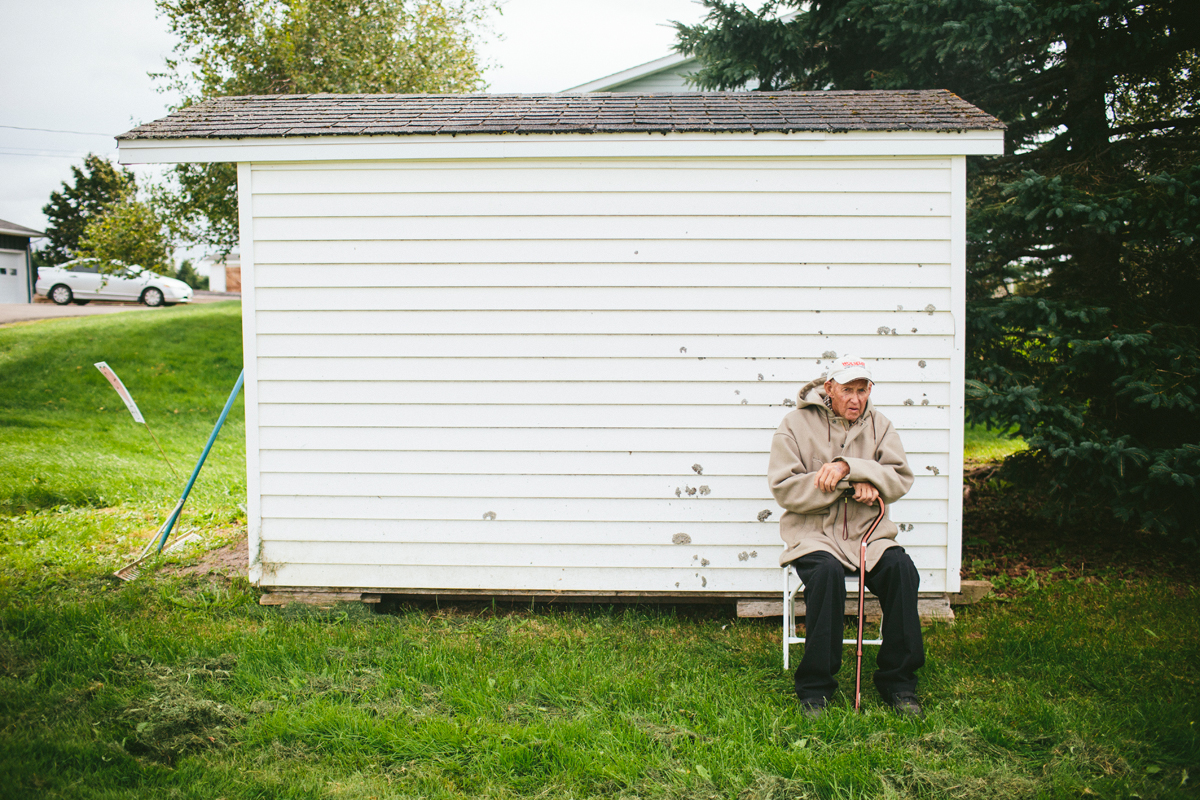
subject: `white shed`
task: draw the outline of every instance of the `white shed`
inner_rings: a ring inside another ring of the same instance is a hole
[[[877,361],[875,402],[897,425],[919,478],[893,512],[927,591],[957,591],[960,567],[966,156],[1003,152],[1002,124],[949,92],[893,92],[392,96],[288,96],[223,98],[194,106],[120,136],[122,163],[237,162],[240,209],[251,576],[265,588],[449,594],[756,598],[777,595],[780,516],[764,478],[771,435],[802,384],[821,373],[833,355],[852,352]]]

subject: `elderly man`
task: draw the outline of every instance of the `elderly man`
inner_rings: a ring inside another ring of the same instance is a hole
[[[889,507],[909,490],[914,479],[898,434],[890,421],[871,406],[872,375],[866,362],[851,355],[836,360],[824,379],[813,380],[800,390],[796,409],[786,416],[773,437],[768,478],[772,493],[784,510],[779,529],[786,546],[779,563],[793,565],[804,584],[806,641],[803,657],[795,673],[795,688],[805,713],[814,717],[824,710],[838,685],[835,676],[841,666],[846,576],[858,570],[861,538],[877,516],[880,496]],[[884,701],[902,715],[921,715],[915,672],[925,661],[917,603],[919,575],[908,554],[894,541],[898,526],[884,518],[868,544],[866,586],[881,602],[884,614],[883,643],[878,653],[874,682]]]

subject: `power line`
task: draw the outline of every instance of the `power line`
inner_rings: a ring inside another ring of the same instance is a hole
[[[88,154],[83,151],[71,149],[36,147],[31,148],[0,144],[0,149],[10,154],[46,155],[44,154],[71,156],[77,155],[82,156]]]
[[[31,153],[9,152],[0,149],[0,156],[25,157],[23,158],[36,157],[44,157],[77,160],[83,158],[83,154],[77,155],[57,155],[49,153]]]
[[[112,137],[114,135],[110,133],[89,132],[57,129],[52,129],[6,125],[0,125],[0,128],[29,131],[48,132],[84,135]]]

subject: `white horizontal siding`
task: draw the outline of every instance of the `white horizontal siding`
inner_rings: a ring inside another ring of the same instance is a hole
[[[456,451],[536,452],[541,451],[578,452],[583,460],[595,452],[630,452],[692,453],[699,464],[705,455],[724,453],[758,453],[765,460],[774,428],[718,429],[670,428],[507,428],[482,430],[463,427],[443,428],[307,427],[259,426],[264,449]],[[949,451],[948,430],[900,430],[906,449],[916,452]],[[521,457],[513,460],[514,473],[520,474]],[[463,420],[468,421],[470,411],[464,411]],[[780,408],[780,417],[787,410]]]
[[[554,336],[511,334],[434,334],[338,333],[331,331],[319,334],[292,333],[260,334],[256,339],[261,357],[327,357],[348,358],[401,356],[412,358],[470,358],[489,352],[520,358],[680,358],[790,359],[795,364],[821,367],[832,360],[824,355],[832,344],[828,336],[762,336],[750,334],[692,335],[682,338],[671,335],[645,335],[631,334]],[[905,371],[911,371],[913,349],[948,347],[952,336],[905,330],[892,337],[890,333],[884,337],[876,331],[864,336],[841,336],[836,344],[853,352],[869,348],[877,358],[908,362]],[[916,346],[910,336],[926,337]]]
[[[760,559],[738,559],[741,549],[736,546],[710,546],[704,549],[707,565],[703,567],[688,549],[670,545],[613,546],[599,545],[529,545],[490,542],[472,544],[473,557],[482,567],[589,568],[599,562],[611,567],[636,570],[649,564],[710,574],[728,571],[761,571]],[[289,542],[284,554],[291,563],[365,565],[374,563],[437,567],[453,561],[461,550],[459,543],[423,543],[419,545],[379,542],[366,546],[348,546],[344,543],[320,542]],[[937,548],[913,547],[913,556],[918,566],[930,567]],[[264,557],[269,561],[281,548],[272,543],[266,547]]]
[[[781,382],[798,388],[795,374],[820,374],[821,369],[809,367],[807,363],[774,358],[761,360],[717,358],[674,359],[666,358],[506,358],[502,357],[438,359],[398,357],[391,358],[259,358],[259,369],[263,380],[425,381],[548,381],[701,382]],[[923,383],[948,380],[948,362],[944,359],[926,361],[926,367],[913,370],[911,360],[879,362],[875,379],[882,382],[889,378]]]
[[[916,334],[954,336],[954,323],[950,315],[908,311],[832,311],[826,310],[758,311],[746,310],[713,312],[679,311],[530,311],[472,311],[469,315],[453,311],[257,311],[258,333],[405,334],[478,334],[487,336],[510,334],[544,334],[553,335],[602,334],[618,336],[633,334],[732,335],[814,335],[827,337],[831,348],[843,352],[839,337]],[[910,352],[914,361],[948,357],[947,353],[915,342]]]
[[[643,263],[704,262],[734,264],[779,263],[862,263],[890,259],[891,264],[948,263],[950,258],[949,242],[932,240],[758,240],[734,241],[720,240],[594,239],[579,241],[557,240],[518,240],[482,241],[467,238],[451,240],[264,241],[255,245],[262,264],[285,264],[323,262],[349,264],[499,262],[562,263],[592,264],[618,261]]]
[[[768,311],[785,311],[806,306],[813,308],[845,308],[855,302],[860,309],[891,312],[903,308],[946,308],[949,303],[950,289],[938,287],[906,288],[835,288],[631,287],[331,287],[309,288],[261,288],[258,293],[260,310],[421,311],[483,311],[567,309],[573,311],[669,311],[680,307],[695,311],[721,311],[731,306]]]
[[[256,194],[277,194],[444,193],[586,193],[695,192],[722,195],[728,192],[845,193],[902,194],[950,191],[949,158],[932,162],[921,160],[883,162],[853,161],[808,162],[756,160],[697,163],[684,160],[673,162],[545,162],[535,167],[518,162],[391,164],[384,162],[339,166],[326,169],[258,168],[254,182]],[[719,213],[724,203],[714,204],[712,213]],[[310,206],[305,216],[315,215],[318,209]]]
[[[263,380],[260,389],[264,404],[335,404],[355,406],[362,404],[435,404],[464,406],[565,404],[572,406],[594,404],[646,407],[645,398],[630,393],[627,382],[595,382],[538,381],[533,385],[511,381],[480,381],[473,378],[465,381],[363,380]],[[728,382],[656,382],[646,387],[660,406],[742,405],[782,407],[792,400],[793,382],[765,381],[739,382],[733,389]],[[950,403],[949,388],[943,381],[925,383],[894,383],[878,385],[873,394],[873,402],[882,409],[908,405],[944,406]]]
[[[381,240],[548,240],[579,239],[614,240],[847,240],[904,240],[947,239],[950,219],[943,216],[880,216],[867,228],[854,216],[762,216],[758,217],[692,216],[574,216],[552,215],[531,217],[513,214],[521,208],[517,205],[501,216],[424,216],[404,217],[384,216],[316,217],[262,218],[256,227],[260,242],[272,241],[295,242]]]
[[[723,209],[735,206],[741,216],[762,217],[842,216],[849,215],[880,217],[906,216],[949,216],[949,198],[945,192],[898,191],[885,194],[869,191],[776,191],[646,191],[642,192],[518,191],[507,189],[473,193],[428,191],[372,192],[348,193],[337,188],[317,184],[306,194],[261,194],[254,198],[254,213],[261,218],[294,218],[313,213],[313,195],[320,194],[321,217],[371,217],[422,218],[461,215],[470,217],[511,216],[515,207],[528,216],[690,216],[724,219]]]
[[[312,427],[332,429],[348,427],[387,428],[461,427],[490,430],[494,429],[542,427],[601,429],[669,429],[673,428],[712,429],[736,425],[752,430],[764,430],[778,424],[781,407],[761,406],[631,405],[477,405],[358,404],[348,397],[345,403],[262,404],[258,423],[264,427]],[[950,415],[944,406],[914,406],[880,407],[898,428],[907,430],[946,429]]]
[[[344,288],[350,280],[355,287],[449,287],[466,288],[489,287],[777,287],[793,285],[814,288],[877,286],[943,288],[949,284],[949,264],[839,264],[837,269],[825,264],[709,264],[681,263],[661,264],[650,270],[643,264],[596,264],[587,270],[578,270],[574,264],[538,264],[482,263],[478,264],[312,264],[262,265],[257,272],[260,288]]]
[[[322,516],[334,519],[392,519],[482,521],[485,514],[494,514],[497,520],[571,522],[599,519],[615,522],[670,522],[680,524],[707,521],[726,522],[755,521],[760,512],[771,507],[761,499],[726,499],[709,503],[673,497],[665,499],[550,498],[532,497],[513,498],[439,497],[342,496],[316,495],[301,496],[264,494],[262,498],[264,518]],[[897,518],[919,523],[945,521],[946,504],[944,500],[911,500],[906,498],[895,503]],[[464,491],[469,492],[469,484],[464,484]]]
[[[803,383],[829,365],[828,352],[853,352],[875,361],[876,405],[898,426],[918,477],[912,492],[891,510],[930,590],[945,586],[952,491],[950,484],[954,325],[951,159],[773,159],[387,162],[256,166],[253,172],[255,429],[265,584],[388,588],[611,591],[773,591],[777,585],[778,516],[764,479],[771,434]],[[670,544],[682,532],[707,551]]]
[[[711,567],[683,568],[645,564],[629,567],[570,567],[530,565],[490,565],[472,556],[473,569],[465,569],[459,565],[413,565],[402,563],[383,563],[370,556],[371,548],[364,548],[364,555],[369,561],[358,563],[302,563],[288,560],[290,548],[282,541],[279,548],[266,544],[264,555],[280,559],[274,562],[264,557],[264,583],[282,586],[348,586],[383,589],[401,588],[445,590],[447,586],[460,591],[496,591],[529,590],[551,592],[598,592],[696,594],[719,592],[735,594],[754,592],[778,593],[780,582],[778,568],[715,569]],[[944,568],[946,547],[909,549],[918,566],[921,592],[945,591]],[[592,563],[604,563],[604,553],[592,553]]]
[[[521,459],[522,479],[531,476],[656,476],[672,478],[677,486],[711,484],[713,479],[725,476],[750,477],[759,482],[765,492],[765,457],[760,448],[752,453],[711,453],[702,462],[692,460],[694,454],[686,452],[592,451],[583,460],[574,452],[539,451],[523,453]],[[500,451],[412,451],[400,449],[372,450],[280,449],[263,451],[261,465],[262,475],[275,472],[322,473],[332,482],[342,473],[406,474],[411,475],[514,475],[511,454]],[[909,449],[908,456],[919,477],[947,474],[948,458],[946,452],[922,452]]]
[[[470,545],[504,543],[550,546],[577,545],[604,545],[636,548],[641,545],[673,545],[696,560],[708,557],[701,548],[714,546],[739,548],[751,566],[762,567],[765,562],[773,567],[780,550],[776,525],[772,522],[722,522],[709,520],[687,523],[643,521],[637,523],[585,520],[566,526],[559,522],[478,519],[473,521],[348,519],[338,521],[335,530],[327,518],[272,518],[264,523],[269,539],[280,541],[356,543],[367,545],[377,542],[420,544],[431,543]],[[927,523],[909,528],[906,520],[897,520],[907,524],[895,540],[906,547],[939,547],[946,537],[946,525]]]
[[[731,498],[748,498],[771,501],[766,481],[761,475],[731,476],[708,476],[604,475],[543,475],[531,486],[528,475],[473,473],[469,479],[456,474],[354,472],[327,474],[288,470],[274,471],[264,469],[262,483],[263,495],[285,495],[290,494],[353,497],[368,495],[379,497],[461,497],[466,490],[476,497],[509,498],[535,494],[541,498],[668,499],[673,498],[708,503]],[[945,476],[918,476],[905,499],[947,499],[949,490]]]
[[[664,93],[696,91],[695,87],[689,83],[685,75],[689,75],[696,70],[699,65],[695,62],[690,62],[671,69],[663,70],[653,74],[632,79],[622,83],[618,86],[607,89],[611,91],[645,93]]]

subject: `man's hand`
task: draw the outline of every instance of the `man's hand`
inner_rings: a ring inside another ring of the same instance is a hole
[[[836,487],[839,482],[850,474],[850,466],[845,461],[835,461],[823,465],[815,475],[816,486],[823,492],[831,493],[837,491]]]
[[[854,490],[854,499],[858,502],[867,505],[874,505],[879,497],[879,493],[876,487],[872,484],[868,482],[856,482],[850,483]]]

